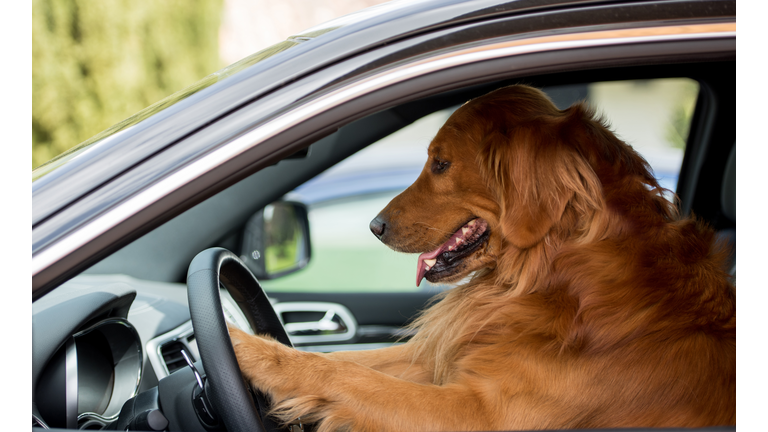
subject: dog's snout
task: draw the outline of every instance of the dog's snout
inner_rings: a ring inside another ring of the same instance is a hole
[[[386,228],[386,223],[384,219],[381,215],[379,215],[371,221],[369,226],[371,231],[376,237],[380,239],[384,233]]]

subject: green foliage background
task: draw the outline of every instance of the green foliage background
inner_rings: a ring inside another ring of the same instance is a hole
[[[33,80],[32,103],[32,168],[36,167],[112,125],[159,100],[197,81],[222,67],[218,52],[218,36],[223,0],[168,0],[146,1],[112,0],[32,0],[32,76]]]

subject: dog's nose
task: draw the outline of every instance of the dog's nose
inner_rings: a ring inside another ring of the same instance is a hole
[[[371,221],[369,226],[371,231],[376,237],[380,239],[385,232],[386,224],[383,218],[379,215]]]

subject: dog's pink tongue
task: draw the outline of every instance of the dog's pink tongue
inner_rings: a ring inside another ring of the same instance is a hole
[[[434,265],[434,261],[433,261],[431,265],[424,263],[425,260],[435,260],[438,255],[443,252],[444,248],[446,244],[444,244],[439,247],[431,252],[423,253],[418,257],[417,270],[417,287],[419,286],[421,281],[428,270]]]
[[[432,251],[419,255],[417,265],[417,286],[419,286],[421,281],[426,273],[428,271],[435,265],[437,257],[446,250],[452,250],[463,243],[468,233],[474,232],[476,226],[480,226],[479,224],[475,225],[478,219],[474,219],[455,232],[444,244]]]

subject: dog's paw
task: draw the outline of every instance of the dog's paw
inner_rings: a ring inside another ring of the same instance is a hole
[[[229,333],[232,345],[235,347],[241,343],[247,340],[248,337],[252,336],[243,331],[236,326],[230,323],[227,323]]]
[[[231,341],[239,366],[244,377],[260,388],[263,383],[256,378],[266,376],[270,373],[275,373],[280,361],[281,354],[286,355],[282,352],[285,347],[268,336],[264,335],[251,335],[230,324],[229,323],[228,328]]]

